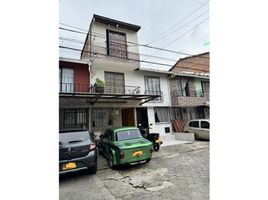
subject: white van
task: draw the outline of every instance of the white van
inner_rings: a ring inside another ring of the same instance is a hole
[[[184,129],[184,132],[187,132],[194,133],[196,139],[200,139],[209,140],[209,134],[210,124],[209,119],[196,119],[194,120],[189,120],[186,125]]]

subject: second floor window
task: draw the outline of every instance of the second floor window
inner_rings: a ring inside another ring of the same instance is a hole
[[[159,77],[147,76],[145,76],[145,94],[160,95],[161,95],[160,82],[160,81]],[[159,97],[155,99],[157,101],[161,100],[161,97]]]
[[[177,96],[190,96],[189,88],[189,84],[187,80],[185,79],[178,79],[177,82]]]
[[[125,88],[124,73],[106,72],[105,70],[105,92],[108,93],[117,93],[122,94],[126,92],[124,90]]]
[[[60,68],[59,71],[59,86],[60,92],[71,92],[71,94],[74,90],[74,70],[70,68]]]
[[[108,55],[121,58],[127,58],[127,50],[126,39],[126,35],[125,33],[117,32],[109,30],[107,30],[107,55]]]

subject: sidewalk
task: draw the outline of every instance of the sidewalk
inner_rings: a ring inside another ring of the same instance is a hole
[[[160,135],[160,140],[163,141],[163,145],[162,143],[161,147],[163,146],[167,146],[179,144],[189,143],[193,143],[190,141],[185,141],[175,140],[175,135],[170,133],[168,133],[164,135]]]

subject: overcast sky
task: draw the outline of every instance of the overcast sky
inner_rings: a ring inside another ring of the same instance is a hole
[[[101,15],[106,17],[142,26],[138,34],[138,39],[140,44],[148,44],[153,46],[191,54],[196,54],[209,51],[209,2],[206,0],[135,0],[100,0],[96,1],[90,0],[59,0],[60,11],[59,22],[62,23],[88,30],[93,14]],[[142,61],[144,58],[148,61],[157,62],[168,64],[175,64],[176,60],[186,56],[142,47],[139,47],[140,53],[149,54],[172,59],[174,60],[167,60],[148,57],[141,57]],[[74,39],[77,41],[84,41],[86,35],[60,30],[60,37]],[[60,56],[65,57],[79,58],[79,52],[60,49]],[[60,44],[66,46],[73,47],[81,49],[83,45],[81,44],[68,41],[60,40]],[[160,66],[142,63],[142,67],[157,68]],[[161,69],[168,70],[170,67],[161,66]],[[184,20],[183,19],[196,10],[198,10]],[[70,28],[65,26],[60,24],[61,27]]]

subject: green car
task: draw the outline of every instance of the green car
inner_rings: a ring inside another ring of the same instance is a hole
[[[115,128],[107,129],[104,134],[100,136],[99,147],[99,152],[104,155],[107,159],[110,167],[112,168],[116,165],[127,164],[134,164],[146,162],[150,162],[152,155],[152,148],[153,144],[148,140],[143,137],[142,136],[139,129],[135,127],[123,127],[119,128]]]

